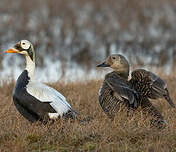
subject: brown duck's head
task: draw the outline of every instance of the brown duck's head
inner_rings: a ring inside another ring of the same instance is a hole
[[[126,58],[123,56],[119,54],[115,54],[108,56],[106,60],[102,63],[96,66],[99,67],[109,67],[113,69],[120,74],[123,74],[128,76],[129,74],[129,64]]]

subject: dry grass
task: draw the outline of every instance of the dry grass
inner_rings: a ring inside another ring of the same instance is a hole
[[[176,151],[176,117],[175,110],[170,108],[167,103],[162,100],[161,102],[155,102],[156,106],[160,109],[168,122],[169,126],[163,130],[159,130],[149,127],[149,121],[144,119],[139,112],[134,118],[127,118],[125,113],[120,112],[113,123],[109,121],[101,110],[98,103],[98,95],[97,93],[102,80],[92,80],[85,83],[79,82],[64,84],[59,83],[51,84],[51,86],[59,90],[62,94],[66,96],[69,102],[74,108],[82,113],[81,117],[92,116],[94,119],[90,122],[86,124],[81,124],[77,121],[71,122],[58,121],[53,124],[45,126],[37,123],[31,124],[18,113],[13,104],[11,96],[14,83],[9,84],[5,84],[0,89],[1,94],[0,95],[1,100],[0,105],[0,151],[11,151],[15,152],[32,151],[57,151],[61,152],[74,151],[108,151],[125,152],[123,151],[136,152],[144,151],[151,152],[163,152]],[[176,84],[176,78],[167,77],[166,80],[168,84],[171,95],[174,101],[176,100],[175,90]]]

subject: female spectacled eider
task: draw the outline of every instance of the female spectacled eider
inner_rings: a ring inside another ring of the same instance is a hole
[[[35,64],[35,54],[33,46],[28,40],[22,40],[16,44],[13,48],[7,50],[6,53],[18,53],[24,55],[26,59],[26,67],[24,71],[22,72],[17,81],[13,91],[13,100],[16,107],[20,114],[21,114],[28,120],[32,122],[49,120],[50,119],[55,120],[60,117],[73,118],[75,117],[75,112],[70,105],[66,100],[66,98],[57,91],[54,89],[44,84],[34,81],[33,76],[34,76]]]
[[[163,80],[151,72],[142,69],[138,69],[132,72],[131,78],[132,79],[128,80],[129,72],[129,64],[125,57],[119,54],[115,54],[110,56],[106,59],[106,61],[96,67],[109,67],[113,69],[114,71],[112,72],[107,74],[101,88],[100,87],[99,94],[99,102],[101,107],[107,116],[113,120],[116,113],[120,108],[123,104],[124,105],[128,108],[136,109],[140,105],[143,111],[143,112],[153,116],[156,121],[167,124],[160,112],[156,109],[148,99],[148,98],[155,99],[161,98],[164,97],[172,107],[175,107],[174,104],[169,95],[168,88],[167,90],[166,84]]]
[[[113,69],[114,69],[114,71],[107,74],[106,75],[103,83],[99,91],[99,103],[101,107],[107,116],[112,120],[114,119],[115,115],[117,112],[125,107],[128,109],[131,107],[137,108],[138,104],[137,97],[138,99],[138,94],[134,89],[130,87],[130,85],[128,81],[129,71],[129,66],[128,62],[123,56],[119,55],[110,55],[106,60],[106,61],[101,64],[97,65],[97,67],[109,67]]]

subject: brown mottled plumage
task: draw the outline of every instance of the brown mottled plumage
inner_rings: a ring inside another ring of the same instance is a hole
[[[128,110],[132,108],[133,110],[139,107],[140,104],[143,113],[153,116],[154,123],[160,123],[167,124],[160,112],[155,108],[149,100],[148,98],[155,99],[161,98],[164,97],[172,107],[175,107],[169,95],[165,82],[160,78],[154,74],[148,71],[141,69],[136,70],[132,72],[132,77],[128,82],[129,70],[129,64],[125,57],[119,54],[115,54],[110,56],[106,59],[106,61],[96,67],[109,67],[113,69],[114,71],[110,73],[107,74],[101,88],[100,87],[99,94],[99,102],[101,107],[105,113],[109,118],[113,120],[115,116],[116,113],[122,108],[122,110],[125,106]]]
[[[101,107],[107,116],[112,120],[114,119],[116,112],[120,110],[125,108],[125,106],[128,110],[130,107],[137,108],[138,105],[137,100],[137,96],[138,96],[136,91],[130,87],[128,80],[129,70],[129,66],[128,62],[123,56],[119,55],[112,55],[107,58],[106,61],[96,67],[110,67],[114,69],[114,71],[110,73],[107,74],[101,88],[100,87],[99,94],[99,102]]]
[[[122,110],[125,108],[130,109],[130,107],[136,107],[138,106],[137,99],[137,95],[136,91],[130,88],[127,80],[120,76],[114,71],[106,75],[102,87],[99,92],[99,103],[101,107],[107,116],[112,120],[114,119],[116,112],[120,111],[118,110]]]
[[[168,103],[169,103],[171,107],[175,108],[175,106],[173,102],[170,97],[165,81],[160,78],[153,73],[149,71],[147,71],[143,69],[138,69],[132,72],[130,82],[135,90],[144,97],[150,98],[152,99],[165,98]]]

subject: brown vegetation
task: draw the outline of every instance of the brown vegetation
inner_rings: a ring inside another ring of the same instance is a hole
[[[92,80],[85,82],[72,82],[65,84],[58,82],[50,85],[58,90],[67,97],[67,99],[74,109],[81,111],[81,118],[92,116],[93,120],[89,123],[81,124],[77,121],[73,122],[67,121],[68,122],[60,121],[54,122],[54,124],[42,125],[38,123],[34,123],[32,124],[26,120],[18,113],[13,104],[12,99],[12,91],[14,86],[14,82],[8,84],[4,83],[0,88],[0,110],[0,151],[11,151],[15,152],[32,151],[57,151],[61,152],[80,151],[113,151],[120,152],[124,151],[133,152],[157,152],[176,151],[176,119],[175,109],[171,109],[167,103],[163,100],[156,101],[155,104],[165,117],[169,124],[164,130],[158,130],[155,128],[151,128],[149,124],[149,120],[142,117],[140,112],[135,115],[135,117],[127,118],[125,113],[118,113],[114,122],[110,122],[100,108],[98,101],[98,90],[103,80]],[[168,77],[164,79],[167,81],[169,90],[174,102],[176,99],[175,91],[176,85],[176,77]]]

